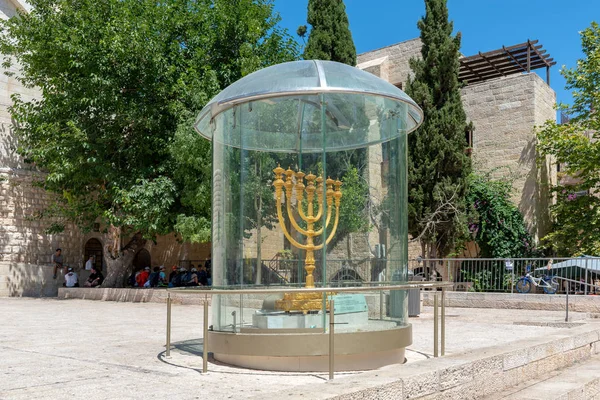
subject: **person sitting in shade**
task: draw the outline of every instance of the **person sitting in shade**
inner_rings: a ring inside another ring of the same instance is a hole
[[[156,287],[159,285],[160,275],[160,271],[159,267],[154,267],[152,273],[150,273],[147,281],[144,285],[144,287],[152,287],[150,288]]]
[[[160,268],[158,284],[159,287],[164,287],[168,286],[168,283],[166,277],[165,268],[166,267],[162,266]]]
[[[189,279],[185,278],[188,272],[184,267],[181,267],[178,273],[174,276],[172,281],[169,283],[169,287],[178,287],[185,286]]]
[[[63,286],[68,287],[79,287],[78,279],[78,275],[74,271],[72,267],[70,267],[66,270],[68,271],[64,278],[65,278],[65,283],[64,281]]]
[[[138,274],[136,278],[137,286],[141,288],[142,288],[148,280],[150,273],[150,267],[146,266],[143,271],[141,271],[139,275]]]
[[[93,267],[91,271],[91,273],[88,279],[83,286],[88,287],[94,287],[98,286],[102,284],[104,278],[102,273],[94,267]]]
[[[206,267],[203,265],[198,273],[198,280],[199,284],[203,286],[207,286],[209,285],[208,280],[208,273]]]
[[[174,265],[172,267],[172,272],[170,272],[169,277],[168,283],[172,283],[174,279],[177,275],[178,271],[178,267]]]
[[[196,268],[191,268],[190,272],[186,277],[187,281],[185,282],[185,286],[198,286],[199,284],[197,270]]]

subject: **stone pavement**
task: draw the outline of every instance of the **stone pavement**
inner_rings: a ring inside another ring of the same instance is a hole
[[[0,302],[1,327],[0,332],[0,399],[145,399],[205,399],[238,399],[276,393],[296,386],[321,385],[326,381],[326,374],[272,372],[241,369],[210,362],[208,375],[201,375],[202,307],[190,305],[173,305],[172,342],[176,346],[170,359],[164,358],[166,308],[164,304],[103,302],[103,301],[2,298]],[[567,329],[547,326],[514,325],[513,322],[558,322],[565,314],[550,311],[470,309],[447,308],[447,355],[502,344],[509,347],[511,342],[562,332]],[[430,357],[433,349],[433,320],[430,308],[425,307],[421,317],[411,319],[414,329],[413,344],[407,353],[409,363]],[[356,377],[359,372],[336,373],[336,380],[351,376]],[[573,319],[583,319],[585,314],[571,313]]]

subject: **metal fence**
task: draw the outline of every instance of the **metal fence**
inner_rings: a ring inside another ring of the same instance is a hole
[[[517,285],[520,279],[529,274],[533,277],[545,277],[545,281],[550,281],[552,276],[563,278],[558,281],[557,293],[585,294],[600,293],[600,257],[578,257],[576,258],[508,258],[504,259],[474,258],[415,259],[408,261],[409,281],[449,281],[455,285],[450,290],[459,291],[515,293],[519,291]],[[368,258],[364,259],[327,259],[327,282],[335,286],[360,286],[365,283],[382,280],[379,275],[388,268],[396,269],[404,262],[382,258]],[[304,281],[304,260],[277,257],[267,260],[261,260],[261,285],[282,285],[286,286],[301,285]],[[227,268],[227,280],[233,284],[254,284],[257,280],[257,259],[250,259],[239,265],[234,263]],[[529,293],[544,293],[544,284],[536,284],[536,280],[530,279]],[[316,259],[315,281],[322,281],[320,260]],[[202,265],[206,260],[181,260],[180,265]]]
[[[531,282],[531,293],[544,293],[544,282],[552,282],[552,277],[563,278],[555,280],[558,284],[557,293],[593,294],[600,293],[600,258],[594,257],[579,257],[575,258],[518,258],[496,259],[474,258],[428,259],[417,259],[409,261],[409,268],[413,273],[415,277],[427,281],[447,280],[454,283],[453,290],[458,291],[489,292],[518,292],[523,281],[518,281],[524,278]],[[528,274],[536,279],[525,278]],[[540,282],[536,278],[541,278],[545,280]]]

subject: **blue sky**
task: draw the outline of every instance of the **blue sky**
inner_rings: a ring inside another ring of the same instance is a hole
[[[448,0],[449,15],[454,24],[454,30],[462,33],[462,53],[468,56],[474,54],[525,42],[529,39],[538,39],[557,64],[551,68],[551,86],[556,92],[558,101],[571,103],[571,95],[564,87],[565,82],[559,72],[562,66],[573,67],[578,59],[582,57],[580,39],[578,32],[590,26],[593,19],[600,23],[600,0],[573,0],[569,1],[549,0]],[[416,24],[425,11],[424,0],[344,0],[357,53],[361,53],[420,36]],[[296,37],[295,33],[298,26],[306,23],[307,6],[308,0],[275,0],[275,6],[282,18],[281,25],[286,28]],[[545,68],[536,70],[545,80]]]

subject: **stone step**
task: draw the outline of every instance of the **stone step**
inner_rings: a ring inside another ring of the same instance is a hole
[[[596,355],[585,361],[564,369],[555,371],[540,379],[529,381],[513,388],[496,394],[484,397],[485,400],[565,400],[585,400],[600,399],[600,355]]]

